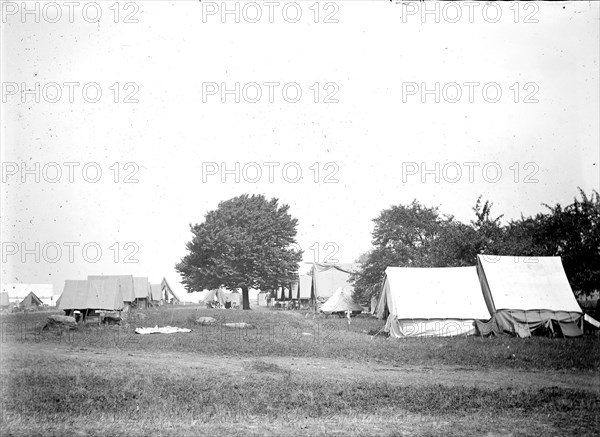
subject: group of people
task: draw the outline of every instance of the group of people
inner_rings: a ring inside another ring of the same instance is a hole
[[[217,300],[212,300],[214,301],[208,303],[208,308],[219,309],[223,308],[226,309],[230,309],[234,308],[234,305],[229,298],[226,298],[226,299],[223,305]]]
[[[273,295],[273,294],[269,293],[266,297],[267,307],[275,308],[279,308],[289,310],[298,310],[302,308],[302,304],[301,304],[300,300],[291,300],[277,301]]]

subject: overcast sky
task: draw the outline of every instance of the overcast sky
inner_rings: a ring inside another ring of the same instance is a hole
[[[59,9],[41,2],[39,24],[34,14],[21,15],[20,2],[3,6],[2,41],[2,200],[3,282],[52,283],[59,294],[66,279],[84,279],[90,274],[131,274],[159,282],[164,275],[179,294],[184,293],[174,266],[184,254],[190,235],[188,224],[199,222],[223,200],[248,192],[279,198],[299,221],[298,240],[308,262],[317,258],[350,262],[370,248],[372,221],[382,209],[416,200],[468,222],[478,195],[494,202],[493,212],[508,219],[543,211],[542,203],[570,203],[580,187],[588,192],[599,187],[599,2],[484,5],[475,1],[471,18],[467,5],[437,5],[441,14],[420,16],[425,5],[367,1],[281,3],[274,7],[271,24],[266,3],[237,2],[241,17],[220,15],[221,2],[121,2],[118,18],[111,2],[99,2],[102,17],[95,23],[96,6],[83,2],[71,12],[59,1]],[[39,82],[39,103],[31,96],[20,91],[35,88]],[[223,85],[232,92],[221,102]],[[21,174],[22,162],[34,173]],[[97,103],[92,102],[98,89],[103,93]],[[222,175],[221,162],[232,172]],[[93,183],[98,167],[103,174]],[[23,247],[32,251],[22,259]]]

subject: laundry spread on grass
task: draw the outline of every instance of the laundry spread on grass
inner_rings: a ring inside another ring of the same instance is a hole
[[[183,333],[187,333],[191,332],[191,329],[175,327],[168,326],[162,327],[155,326],[154,328],[150,327],[144,328],[136,328],[134,332],[142,335],[147,334],[164,334]]]

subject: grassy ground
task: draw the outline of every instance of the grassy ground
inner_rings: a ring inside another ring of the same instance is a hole
[[[344,318],[313,318],[313,314],[299,312],[206,310],[193,307],[163,308],[141,312],[145,319],[132,315],[122,327],[85,327],[75,332],[63,333],[38,331],[48,314],[17,314],[2,317],[1,389],[3,393],[1,435],[99,435],[531,435],[593,435],[600,426],[598,411],[600,404],[599,371],[600,343],[598,337],[573,340],[537,338],[522,340],[505,337],[493,339],[465,338],[410,340],[395,340],[369,336],[381,327],[381,321],[369,318],[354,318],[349,330]],[[133,333],[136,326],[186,326],[194,331],[187,334],[141,336]],[[218,325],[205,328],[193,323],[200,316],[216,317]],[[224,328],[222,322],[247,322],[253,326],[247,329]]]

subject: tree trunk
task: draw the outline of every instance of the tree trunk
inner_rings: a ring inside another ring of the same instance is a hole
[[[244,286],[240,288],[242,288],[243,304],[243,310],[248,310],[250,309],[249,298],[249,288]]]

